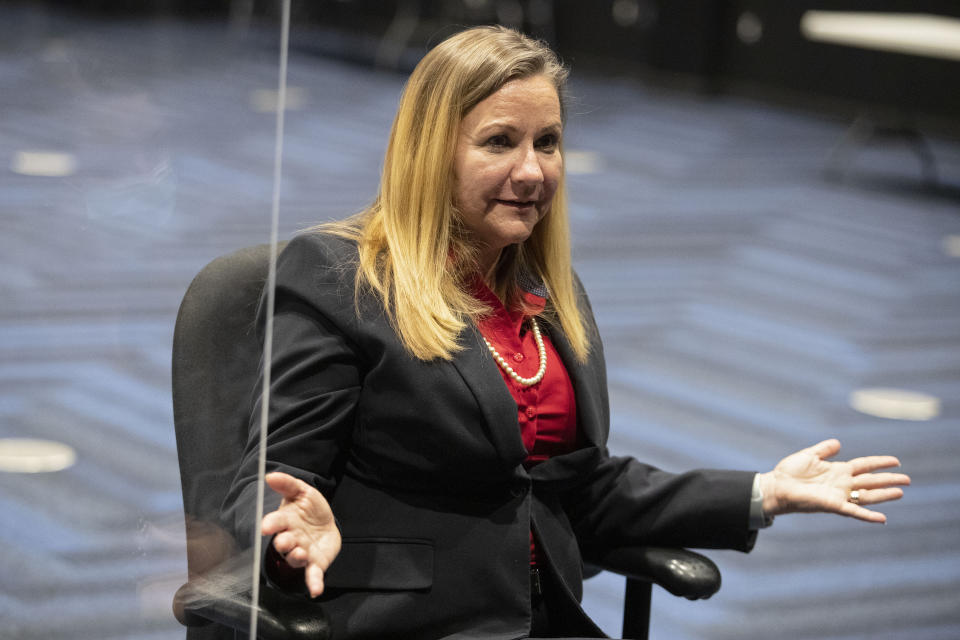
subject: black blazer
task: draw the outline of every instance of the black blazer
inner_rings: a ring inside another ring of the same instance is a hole
[[[542,558],[569,600],[570,635],[602,636],[580,607],[583,560],[605,546],[627,543],[750,550],[755,534],[747,529],[752,472],[699,471],[676,475],[607,452],[609,413],[604,358],[599,336],[594,339],[588,362],[578,364],[562,332],[546,327],[570,374],[575,391],[581,448],[526,470],[516,407],[492,357],[475,328],[466,329],[460,339],[465,348],[450,361],[421,361],[407,354],[374,296],[363,295],[355,306],[356,246],[347,239],[308,233],[292,240],[279,258],[277,282],[267,467],[297,476],[321,490],[332,505],[343,535],[343,549],[325,576],[324,606],[337,638],[518,638],[526,635],[530,622],[529,575],[529,531],[534,528]],[[242,544],[252,544],[255,499],[257,422],[254,418],[248,447],[223,512]],[[596,329],[586,296],[581,290],[582,307],[592,336]],[[268,496],[267,511],[279,504],[276,496]],[[258,399],[251,415],[260,415]]]

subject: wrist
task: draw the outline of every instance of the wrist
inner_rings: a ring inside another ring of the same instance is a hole
[[[772,517],[781,513],[780,509],[780,505],[777,493],[777,486],[775,472],[772,471],[759,474],[759,482],[761,491],[763,496],[762,507],[764,515],[768,517]]]

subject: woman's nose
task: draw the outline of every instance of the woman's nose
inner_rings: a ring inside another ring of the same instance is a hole
[[[537,154],[536,149],[531,146],[527,148],[521,147],[520,156],[518,159],[511,176],[513,181],[521,184],[536,185],[543,182],[544,177],[539,158]]]

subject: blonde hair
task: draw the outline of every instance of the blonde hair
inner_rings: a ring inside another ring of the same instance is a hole
[[[465,327],[490,311],[470,294],[469,282],[476,272],[475,250],[454,206],[454,153],[462,119],[476,105],[511,80],[542,74],[554,83],[563,108],[567,71],[547,45],[502,26],[475,27],[450,37],[429,52],[415,68],[404,89],[388,143],[379,193],[373,204],[354,218],[314,228],[354,239],[359,248],[358,293],[367,286],[381,297],[387,314],[406,348],[419,359],[449,358],[464,347],[456,340]],[[493,273],[492,289],[508,306],[521,301],[517,277],[522,270],[542,279],[549,292],[548,320],[560,326],[579,360],[585,361],[590,345],[577,302],[570,255],[566,197],[562,178],[549,210],[524,243],[504,249]]]

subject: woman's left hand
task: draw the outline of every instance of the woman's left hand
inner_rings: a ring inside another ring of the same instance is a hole
[[[910,477],[902,473],[876,472],[882,469],[900,466],[899,460],[892,456],[874,456],[862,457],[843,462],[833,462],[826,460],[839,452],[841,445],[837,439],[829,439],[793,454],[780,461],[772,471],[760,475],[760,485],[764,495],[763,506],[765,515],[771,516],[795,512],[832,512],[870,522],[885,523],[887,517],[882,513],[866,508],[866,506],[899,499],[904,491],[898,487],[910,484]]]
[[[304,580],[311,597],[317,597],[323,593],[325,573],[341,550],[342,538],[333,513],[328,502],[316,488],[293,476],[280,472],[271,472],[264,477],[268,486],[283,497],[280,507],[264,516],[262,523],[262,534],[274,535],[273,546],[291,568],[304,568]]]

